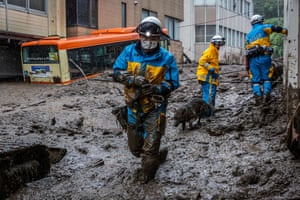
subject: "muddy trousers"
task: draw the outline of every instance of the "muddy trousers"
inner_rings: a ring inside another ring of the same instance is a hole
[[[165,112],[158,108],[158,109],[150,111],[149,113],[145,114],[134,113],[129,108],[128,113],[128,123],[129,123],[127,131],[128,141],[128,145],[131,152],[134,156],[142,158],[142,171],[145,179],[150,180],[154,178],[157,170],[160,164],[160,157],[159,155],[160,143],[161,138],[164,133],[166,121],[165,118]]]
[[[250,76],[252,83],[252,87],[253,93],[254,95],[259,97],[263,95],[268,95],[271,93],[272,87],[271,79],[273,75],[274,71],[274,67],[272,65],[271,55],[259,55],[259,56],[251,58],[250,61],[250,71],[251,75]],[[263,82],[262,87],[262,89],[260,83]]]
[[[204,82],[201,84],[202,88],[202,98],[206,103],[212,105],[210,106],[215,106],[215,101],[216,97],[217,87],[215,84],[211,84],[207,82]],[[208,109],[208,110],[205,114],[206,118],[214,114],[213,113],[211,110],[212,109]]]

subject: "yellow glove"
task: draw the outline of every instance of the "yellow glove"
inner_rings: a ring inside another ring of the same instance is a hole
[[[285,27],[284,29],[283,27],[282,34],[288,35],[288,31]]]

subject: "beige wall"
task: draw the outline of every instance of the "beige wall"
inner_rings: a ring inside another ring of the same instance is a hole
[[[62,37],[66,37],[66,9],[65,0],[48,0],[48,17],[49,31],[48,35],[58,35]]]
[[[184,0],[163,0],[165,1],[157,0],[138,0],[138,2],[135,6],[134,0],[117,0],[111,1],[103,0],[99,0],[99,14],[98,19],[99,29],[106,28],[117,27],[121,27],[121,2],[126,3],[127,9],[127,26],[135,26],[141,21],[141,17],[142,9],[146,9],[152,11],[158,12],[158,17],[161,21],[164,26],[164,17],[169,16],[183,21],[183,4]]]
[[[5,9],[1,7],[0,8],[0,29],[1,31],[5,31],[6,29],[6,20],[5,17],[6,19],[5,14]]]
[[[40,36],[44,36],[48,35],[48,22],[46,17],[34,15],[14,10],[7,10],[7,20],[6,18],[3,20],[8,22],[7,27],[5,24],[3,31],[7,32],[32,35]]]
[[[207,24],[208,25],[216,24],[216,7],[211,7],[207,6],[207,7],[200,6],[196,6],[195,9],[195,23],[201,25]]]
[[[22,11],[16,10],[11,8],[7,9],[4,7],[0,7],[0,32],[5,34],[2,37],[9,35],[12,39],[17,38],[21,40],[25,40],[33,38],[46,37],[44,36],[53,35],[66,36],[66,28],[65,5],[65,0],[50,0],[48,7],[48,16],[41,14],[29,13]]]
[[[171,40],[170,42],[169,51],[175,56],[177,64],[179,64],[183,63],[183,48],[182,43],[181,41],[177,41]]]

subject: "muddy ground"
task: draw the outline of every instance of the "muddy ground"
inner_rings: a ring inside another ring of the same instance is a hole
[[[127,200],[138,199],[156,200],[167,199],[300,199],[300,161],[295,159],[286,147],[285,140],[285,132],[287,121],[284,92],[282,84],[278,82],[272,92],[272,101],[264,107],[254,105],[250,86],[246,77],[236,71],[242,70],[243,66],[231,66],[223,65],[221,69],[221,83],[217,94],[216,107],[217,111],[214,117],[202,119],[202,126],[196,129],[181,131],[181,126],[174,128],[172,119],[174,108],[183,105],[191,96],[200,96],[200,88],[195,79],[195,67],[184,67],[180,75],[181,87],[173,93],[170,99],[167,116],[168,122],[166,133],[162,140],[162,145],[170,148],[167,160],[159,169],[155,179],[147,184],[140,183],[137,176],[137,170],[140,166],[140,160],[131,155],[128,149],[126,136],[116,122],[111,112],[114,107],[123,105],[122,85],[109,81],[110,77],[100,76],[87,82],[83,80],[66,86],[30,84],[21,82],[0,82],[0,89],[1,93],[0,98],[1,105],[0,112],[0,140],[10,143],[42,144],[52,147],[66,148],[67,152],[61,161],[51,166],[50,173],[44,178],[27,184],[6,199],[28,199],[32,200],[49,199],[72,199],[76,200],[99,199]]]

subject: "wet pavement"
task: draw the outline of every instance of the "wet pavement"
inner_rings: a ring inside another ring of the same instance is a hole
[[[162,146],[168,147],[169,153],[166,162],[161,165],[154,180],[144,185],[138,178],[138,171],[141,161],[130,154],[127,144],[127,138],[111,113],[112,109],[123,104],[122,85],[110,81],[110,77],[104,76],[93,79],[88,83],[84,80],[65,86],[31,84],[19,82],[0,82],[0,95],[0,142],[15,143],[38,144],[46,145],[50,148],[62,148],[67,150],[66,154],[57,164],[52,164],[48,175],[42,179],[28,183],[11,195],[7,200],[22,199],[110,199],[119,200],[146,199],[150,200],[171,199],[300,199],[300,161],[295,159],[287,148],[285,141],[285,133],[287,121],[284,92],[282,83],[278,83],[272,92],[272,99],[266,106],[255,106],[252,98],[251,87],[242,66],[234,66],[223,65],[221,69],[221,81],[217,95],[215,116],[201,119],[201,126],[191,130],[181,130],[181,126],[174,127],[173,115],[175,108],[184,105],[192,96],[200,96],[200,87],[195,78],[196,67],[181,68],[181,87],[173,93],[170,99],[167,115],[168,123],[166,134],[162,139]]]

